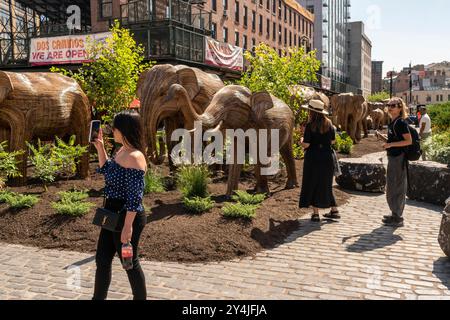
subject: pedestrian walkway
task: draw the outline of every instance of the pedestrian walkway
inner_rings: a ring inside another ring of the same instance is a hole
[[[342,220],[338,223],[323,222],[319,224],[311,223],[306,217],[302,220],[300,229],[287,238],[284,244],[272,250],[264,251],[251,258],[219,263],[197,264],[168,263],[143,261],[150,299],[450,299],[450,261],[444,255],[437,242],[442,208],[409,200],[405,214],[405,227],[397,230],[380,225],[381,217],[389,212],[383,195],[355,194],[347,205],[341,208]],[[33,248],[15,245],[2,244],[2,256],[0,262],[0,299],[90,299],[92,295],[95,266],[94,256],[90,254]],[[108,299],[131,299],[131,293],[126,275],[116,259],[113,269],[113,280]]]

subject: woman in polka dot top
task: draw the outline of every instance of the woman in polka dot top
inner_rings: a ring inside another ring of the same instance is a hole
[[[121,257],[121,250],[122,244],[130,242],[133,247],[133,268],[127,272],[133,294],[135,300],[145,300],[147,295],[144,275],[138,259],[138,250],[139,238],[147,222],[142,202],[144,191],[144,178],[147,168],[142,139],[143,135],[141,120],[139,114],[126,111],[116,115],[113,122],[114,141],[122,146],[113,159],[109,159],[105,150],[101,130],[97,140],[93,143],[97,150],[99,158],[99,167],[97,171],[105,176],[105,208],[124,214],[124,226],[121,232],[113,232],[105,229],[101,229],[97,246],[96,259],[97,268],[95,277],[94,300],[102,300],[106,299],[111,279],[111,271],[112,261],[116,253]]]

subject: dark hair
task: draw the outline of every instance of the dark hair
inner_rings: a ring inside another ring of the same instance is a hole
[[[309,123],[313,132],[321,132],[319,133],[324,134],[329,131],[332,124],[331,122],[324,114],[312,111],[310,111],[308,124]]]
[[[124,111],[119,113],[114,117],[113,124],[113,128],[119,130],[123,136],[126,143],[145,154],[143,139],[143,130],[141,120],[139,113],[132,111]]]

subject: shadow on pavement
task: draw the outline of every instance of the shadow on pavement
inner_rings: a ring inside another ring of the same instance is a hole
[[[450,291],[450,259],[447,257],[441,257],[433,263],[433,269],[432,273],[440,280],[442,284],[448,288]]]
[[[342,243],[343,245],[349,240],[353,238],[358,238],[354,243],[347,246],[346,250],[350,252],[355,252],[360,253],[374,250],[394,245],[394,244],[404,239],[400,236],[394,234],[396,228],[388,226],[382,226],[373,230],[371,233],[351,236],[343,238]]]
[[[95,261],[95,255],[90,257],[89,257],[71,264],[63,268],[65,270],[69,269],[69,268],[74,266],[78,266],[78,267],[89,263]]]

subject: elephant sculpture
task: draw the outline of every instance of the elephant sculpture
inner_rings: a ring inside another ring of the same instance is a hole
[[[345,93],[332,96],[330,100],[332,112],[337,116],[337,122],[343,131],[346,131],[355,143],[359,143],[361,140],[361,131],[364,130],[366,136],[368,133],[366,119],[368,115],[368,105],[365,99],[362,95],[355,95],[352,93]]]
[[[234,85],[227,86],[218,91],[203,113],[199,113],[191,102],[189,92],[181,85],[172,85],[168,94],[171,105],[169,109],[176,115],[182,112],[186,129],[193,129],[196,121],[201,122],[203,128],[207,130],[212,128],[216,131],[227,129],[256,129],[279,130],[279,151],[286,165],[288,178],[286,188],[293,188],[298,186],[292,147],[294,120],[294,114],[287,104],[270,94],[265,92],[253,93],[246,87]],[[238,186],[242,165],[232,164],[229,171],[228,180],[227,195],[231,195],[233,191],[238,189]],[[267,176],[261,174],[261,166],[258,158],[255,175],[257,181],[256,192],[269,193]]]
[[[374,109],[376,110],[370,111],[370,117],[372,118],[373,122],[373,126],[374,130],[379,130],[383,125],[384,116],[384,112],[383,111],[379,109]]]
[[[9,150],[26,150],[26,142],[36,138],[48,140],[53,140],[55,136],[63,137],[69,134],[76,134],[76,143],[85,146],[89,145],[89,125],[91,118],[91,113],[88,99],[76,81],[62,74],[38,72],[34,73],[17,73],[0,71],[0,139],[8,140]],[[82,178],[88,177],[89,165],[89,156],[87,152],[82,158],[77,171]],[[27,159],[27,152],[20,159],[20,170],[23,177],[18,181],[22,184],[26,181]]]
[[[367,126],[368,128],[373,129],[374,128],[373,123],[373,118],[372,120],[371,116],[368,116],[366,119]]]
[[[307,103],[312,100],[318,100],[322,101],[325,105],[326,110],[330,111],[330,100],[327,95],[321,92],[315,90],[314,88],[302,85],[296,85],[288,88],[291,95],[291,105],[296,100],[302,105]],[[331,119],[336,126],[336,117],[332,115]]]
[[[153,67],[141,75],[138,84],[137,94],[141,101],[141,114],[143,121],[145,140],[147,147],[147,154],[150,160],[155,164],[160,164],[164,161],[164,156],[161,151],[158,154],[157,145],[157,131],[160,125],[164,123],[167,151],[170,154],[174,145],[170,140],[173,131],[184,126],[184,121],[181,111],[174,115],[172,101],[168,98],[167,94],[171,87],[175,85],[180,85],[186,90],[190,103],[197,113],[202,113],[210,103],[213,97],[224,85],[218,76],[201,71],[200,69],[188,67],[184,65],[176,65],[162,64]],[[184,105],[178,106],[181,108],[187,108],[187,101]],[[172,171],[174,167],[170,158],[169,160]]]

